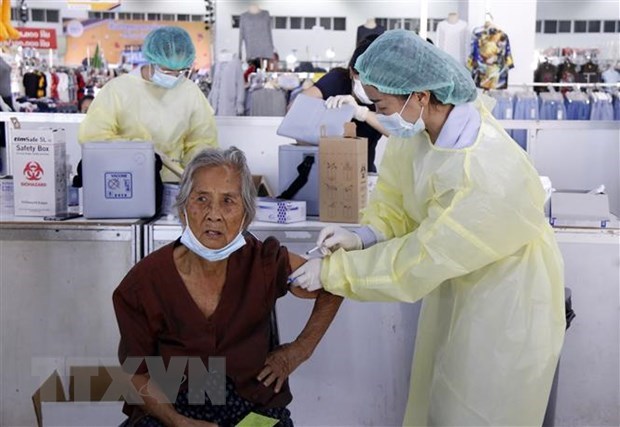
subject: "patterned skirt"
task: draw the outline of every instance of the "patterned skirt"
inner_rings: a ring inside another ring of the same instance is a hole
[[[226,405],[212,405],[206,395],[206,403],[198,405],[196,404],[189,404],[187,391],[179,393],[174,404],[176,411],[180,414],[188,418],[216,423],[220,427],[233,427],[237,424],[247,415],[252,412],[279,420],[277,427],[293,427],[293,422],[290,417],[290,411],[286,408],[280,408],[258,409],[257,405],[241,397],[235,392],[233,383],[227,380],[226,389]],[[163,423],[151,416],[146,415],[132,422],[127,420],[119,427],[164,427]]]

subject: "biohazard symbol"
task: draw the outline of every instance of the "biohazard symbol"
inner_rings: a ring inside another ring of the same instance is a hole
[[[23,172],[27,180],[32,181],[37,181],[41,179],[44,174],[44,170],[39,163],[34,161],[29,161],[25,166]]]

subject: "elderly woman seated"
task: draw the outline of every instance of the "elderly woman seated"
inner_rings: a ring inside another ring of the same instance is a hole
[[[278,426],[293,426],[287,406],[292,399],[286,378],[302,363],[308,359],[329,326],[342,300],[326,292],[310,293],[288,285],[287,277],[306,260],[289,252],[272,236],[262,242],[245,231],[255,216],[255,190],[244,154],[236,147],[225,150],[208,149],[201,152],[188,164],[181,181],[177,204],[185,230],[179,239],[149,255],[132,269],[114,292],[113,300],[120,331],[119,358],[140,398],[136,404],[126,403],[124,411],[129,417],[127,426],[233,426],[251,412],[279,420]],[[198,358],[208,370],[210,358],[225,358],[225,375],[221,388],[226,402],[215,402],[211,393],[202,391],[202,398],[192,400],[191,369],[185,369],[186,376],[174,384],[174,398],[168,400],[170,381],[157,381],[156,363],[140,362],[151,355],[160,358],[169,373],[173,368],[172,357]],[[289,291],[301,298],[315,298],[314,307],[305,327],[294,342],[270,349],[270,316],[277,300]],[[129,359],[138,361],[128,370]]]

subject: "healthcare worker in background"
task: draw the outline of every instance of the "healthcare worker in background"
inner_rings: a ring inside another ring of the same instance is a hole
[[[336,295],[367,301],[394,301],[413,302],[423,298],[404,425],[501,426],[541,426],[565,331],[563,263],[553,232],[542,211],[545,197],[538,175],[524,152],[507,134],[476,95],[476,89],[467,71],[449,56],[411,32],[396,29],[382,34],[355,63],[368,97],[375,103],[381,124],[391,135],[379,169],[378,184],[363,215],[363,227],[354,233],[331,225],[321,231],[317,244],[335,251],[328,258],[311,260],[290,275],[295,284],[311,291],[321,287]]]
[[[205,148],[217,146],[217,135],[214,112],[207,99],[196,84],[186,78],[195,59],[195,49],[189,35],[185,30],[175,27],[161,27],[149,33],[144,41],[142,52],[149,63],[138,68],[133,73],[120,76],[106,83],[94,99],[79,129],[79,142],[110,140],[137,140],[152,141],[157,151],[182,168],[199,152]],[[163,182],[177,182],[179,178],[165,167],[161,173]]]

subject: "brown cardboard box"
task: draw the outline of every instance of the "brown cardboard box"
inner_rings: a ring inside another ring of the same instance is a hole
[[[109,400],[105,395],[112,382],[111,371],[115,377],[121,375],[121,367],[85,366],[72,366],[70,370],[69,398],[66,397],[65,388],[58,372],[54,371],[32,396],[38,427],[74,426],[117,425],[121,424],[126,418],[122,411],[123,402],[118,400]]]
[[[360,218],[360,210],[367,205],[367,152],[368,146],[367,139],[355,137],[355,123],[346,123],[344,137],[322,137],[319,146],[320,172],[319,178],[320,184],[319,194],[320,214],[320,220],[326,222],[358,223]]]
[[[252,175],[252,179],[255,187],[257,191],[257,197],[273,197],[275,196],[268,184],[264,176],[262,175]]]

